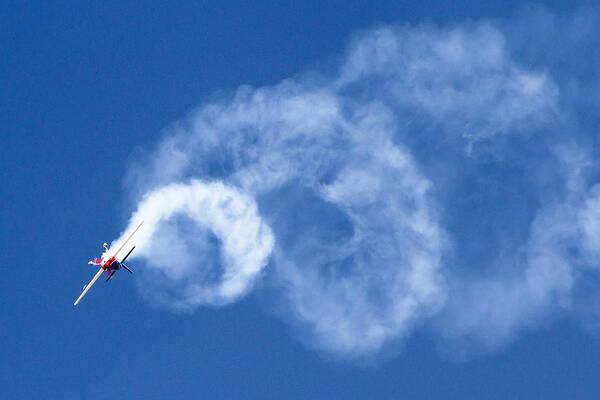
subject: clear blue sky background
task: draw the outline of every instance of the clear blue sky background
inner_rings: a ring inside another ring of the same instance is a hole
[[[99,281],[77,310],[71,304],[93,274],[85,262],[100,252],[100,244],[118,236],[131,212],[123,180],[135,155],[147,152],[163,135],[163,129],[215,94],[231,92],[241,85],[271,86],[312,68],[328,72],[355,33],[385,24],[418,24],[424,21],[443,26],[496,17],[508,25],[524,10],[518,1],[407,1],[147,2],[143,5],[125,1],[99,5],[77,3],[48,6],[48,2],[4,2],[0,9],[0,174],[0,269],[0,397],[8,399],[41,398],[79,399],[157,398],[351,398],[418,399],[447,398],[599,398],[600,343],[596,334],[571,313],[544,321],[491,349],[459,351],[445,351],[434,329],[416,329],[408,339],[375,360],[348,360],[306,345],[295,329],[270,311],[260,287],[239,301],[222,308],[201,307],[192,314],[178,314],[149,305],[138,293],[134,278],[122,274],[108,284]],[[446,229],[458,240],[476,241],[486,234],[479,221],[493,218],[484,212],[456,228],[456,217],[448,216]],[[596,149],[593,129],[599,113],[575,102],[577,124],[581,143]],[[541,55],[516,48],[515,55],[526,68],[541,65],[561,82],[561,69]],[[457,245],[456,250],[469,260],[493,258],[499,247]],[[570,15],[575,7],[568,1],[552,1],[544,6],[557,16]],[[598,64],[588,60],[576,73],[581,83],[595,79]],[[521,199],[507,205],[518,218],[531,203]],[[522,185],[517,175],[489,168],[489,177],[500,173]],[[479,181],[464,178],[460,185],[474,185]],[[496,201],[489,197],[476,204]],[[453,211],[473,209],[470,205]]]

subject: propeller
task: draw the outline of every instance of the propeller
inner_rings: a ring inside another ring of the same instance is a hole
[[[123,259],[121,262],[121,264],[126,270],[132,274],[133,272],[132,270],[127,267],[124,263],[124,262],[127,258],[132,252],[135,248],[135,246],[132,247],[132,248]]]
[[[113,263],[117,263],[125,269],[132,274],[133,274],[133,271],[124,264],[124,262],[129,256],[133,251],[135,248],[135,246],[132,247],[132,248],[120,262],[114,261],[113,262]],[[112,272],[106,280],[106,282],[108,282],[116,272],[116,268],[115,270],[111,271]]]

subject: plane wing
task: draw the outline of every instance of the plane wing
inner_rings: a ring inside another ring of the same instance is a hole
[[[100,276],[104,270],[101,268],[100,268],[96,275],[93,278],[89,284],[85,286],[85,287],[82,293],[76,301],[75,301],[74,305],[75,307],[84,296],[95,282]]]
[[[145,221],[141,221],[139,225],[136,228],[127,238],[119,248],[113,255],[113,257],[117,258],[116,257],[120,251],[124,248],[127,243],[131,238],[134,235],[144,222]]]

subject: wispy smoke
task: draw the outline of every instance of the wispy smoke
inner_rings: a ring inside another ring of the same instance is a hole
[[[280,314],[299,329],[308,344],[345,357],[375,355],[383,346],[402,340],[419,324],[441,331],[441,338],[497,345],[544,317],[550,310],[568,309],[579,271],[598,257],[599,243],[600,189],[588,190],[586,170],[594,163],[564,129],[573,129],[572,117],[561,102],[562,82],[542,67],[532,68],[520,62],[502,29],[487,22],[450,27],[384,27],[358,35],[348,49],[338,71],[333,77],[313,73],[266,88],[241,87],[234,95],[204,105],[174,126],[149,157],[133,168],[129,179],[139,200],[129,225],[146,220],[135,255],[143,266],[141,292],[149,300],[177,310],[192,310],[201,305],[225,305],[245,295],[261,277],[276,290]]]

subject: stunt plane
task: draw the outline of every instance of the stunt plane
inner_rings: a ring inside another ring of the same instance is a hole
[[[84,286],[83,291],[73,305],[76,306],[103,272],[105,270],[108,276],[105,282],[108,282],[116,272],[116,271],[122,267],[131,273],[134,272],[126,266],[124,262],[136,247],[134,245],[131,249],[121,261],[116,260],[116,257],[120,251],[124,248],[127,243],[140,227],[143,223],[143,220],[127,238],[118,250],[109,258],[105,261],[96,258],[93,261],[89,261],[88,264],[93,266],[95,265],[100,267],[100,269],[93,278],[90,283]],[[108,251],[108,244],[104,242],[103,247]]]

